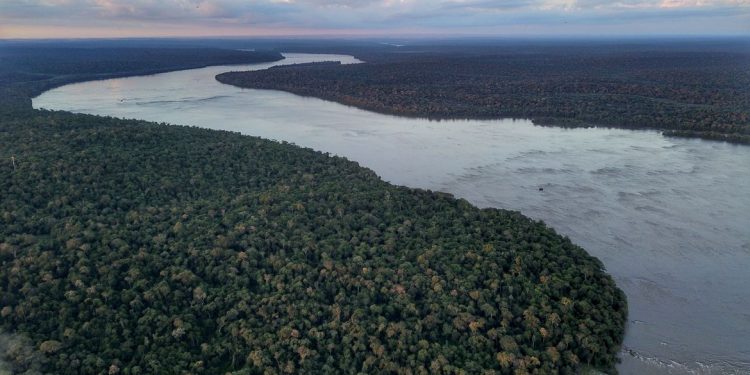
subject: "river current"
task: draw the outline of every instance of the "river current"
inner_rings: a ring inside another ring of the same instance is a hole
[[[479,206],[517,210],[535,219],[541,219],[598,258],[628,296],[629,319],[619,371],[624,374],[750,374],[750,147],[711,141],[663,137],[659,132],[610,129],[567,129],[536,126],[526,119],[434,121],[382,115],[313,98],[306,98],[278,91],[242,89],[216,82],[215,75],[226,71],[264,69],[274,65],[322,61],[360,62],[348,55],[285,54],[285,61],[239,66],[220,66],[151,75],[77,83],[53,89],[34,99],[34,107],[228,130],[288,142],[347,157],[373,170],[385,180],[400,185],[450,192]]]

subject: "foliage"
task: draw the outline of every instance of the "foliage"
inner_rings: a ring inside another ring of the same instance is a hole
[[[387,54],[382,52],[372,55],[372,62],[358,65],[290,67],[249,72],[231,72],[218,75],[218,81],[242,87],[283,90],[302,95],[318,97],[382,113],[433,118],[532,118],[537,124],[574,127],[599,126],[669,130],[668,134],[750,143],[750,55],[744,43],[719,50],[695,51],[649,45],[623,51],[620,46],[570,46],[566,50],[556,46],[536,47],[531,51],[523,46],[499,47],[476,46],[447,53],[430,50]]]
[[[0,303],[2,327],[27,334],[49,358],[47,369],[58,373],[99,373],[114,365],[126,374],[142,373],[295,372],[412,372],[477,373],[484,370],[573,373],[580,363],[611,369],[623,334],[626,311],[624,295],[603,271],[601,263],[552,230],[517,213],[492,209],[481,210],[446,195],[391,186],[355,163],[286,144],[224,132],[52,112],[39,112],[33,117],[1,123],[0,150],[6,162],[0,164]],[[15,155],[18,169],[14,170],[5,155]]]
[[[0,328],[0,375],[20,374],[27,375],[32,375],[41,374],[40,370],[46,359],[40,351],[36,350],[28,338],[22,335],[6,333]]]
[[[551,229],[516,212],[476,208],[447,194],[396,187],[382,181],[372,172],[350,161],[290,145],[226,132],[68,113],[32,110],[17,102],[4,102],[11,110],[0,110],[0,325],[15,336],[5,359],[19,371],[65,374],[228,373],[243,374],[272,373],[574,373],[586,364],[612,371],[623,334],[627,310],[625,297],[597,260]],[[26,80],[4,87],[17,97],[28,100]],[[75,79],[86,79],[85,69]]]

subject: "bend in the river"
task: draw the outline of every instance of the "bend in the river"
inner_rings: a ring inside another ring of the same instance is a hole
[[[222,129],[290,142],[347,157],[377,172],[382,178],[396,184],[449,192],[479,206],[512,209],[543,220],[602,260],[628,297],[630,317],[621,372],[666,374],[697,373],[750,373],[750,313],[750,230],[750,194],[750,147],[695,139],[665,138],[657,132],[610,129],[568,129],[533,126],[529,120],[496,120],[430,121],[377,114],[313,98],[305,98],[278,91],[243,89],[218,83],[213,76],[226,71],[264,69],[274,65],[337,60],[346,63],[359,62],[350,56],[287,54],[284,61],[243,66],[221,66],[144,76],[77,83],[54,89],[34,99],[35,107]]]

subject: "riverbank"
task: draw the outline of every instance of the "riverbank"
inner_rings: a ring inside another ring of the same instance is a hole
[[[5,111],[0,122],[0,151],[13,156],[14,163],[1,166],[2,207],[7,207],[0,219],[0,256],[3,262],[0,325],[26,337],[44,356],[44,361],[28,363],[5,357],[22,372],[31,368],[60,373],[97,372],[112,365],[127,372],[197,371],[222,372],[252,369],[355,372],[376,368],[450,369],[467,371],[506,368],[546,371],[575,371],[582,363],[613,370],[628,311],[624,295],[604,271],[600,262],[542,223],[507,210],[481,209],[447,195],[393,186],[356,163],[292,145],[227,132],[61,112],[30,110],[22,116]],[[414,351],[400,350],[403,341],[419,344]],[[504,282],[477,284],[477,277]]]
[[[158,49],[140,48],[82,48],[78,47],[36,48],[32,46],[10,45],[0,48],[0,112],[8,112],[17,113],[32,110],[31,99],[48,90],[72,83],[131,76],[149,75],[173,71],[198,68],[215,65],[231,65],[278,61],[284,58],[280,53],[268,51],[240,51],[209,48],[162,48]]]
[[[246,88],[281,90],[304,96],[315,97],[379,113],[426,119],[475,119],[530,118],[538,125],[570,127],[603,127],[658,130],[669,136],[693,137],[750,144],[750,73],[747,69],[750,59],[742,43],[731,49],[721,51],[699,52],[667,49],[663,52],[655,52],[647,45],[623,53],[618,46],[571,46],[566,51],[557,46],[534,49],[532,53],[519,46],[508,48],[475,47],[447,52],[428,49],[411,52],[407,50],[378,54],[374,61],[354,66],[323,65],[298,67],[288,66],[253,72],[226,72],[215,77],[220,82]]]
[[[48,92],[34,100],[36,107],[73,110],[79,112],[233,131],[296,144],[347,158],[375,171],[383,179],[394,184],[450,193],[477,206],[513,209],[545,222],[600,259],[628,296],[629,316],[621,372],[646,368],[644,375],[674,374],[670,364],[684,369],[683,373],[730,373],[747,371],[748,356],[740,350],[743,338],[750,335],[743,311],[747,311],[746,276],[750,265],[747,209],[750,205],[744,187],[750,184],[747,162],[750,148],[741,145],[661,136],[658,131],[533,126],[529,120],[482,120],[434,121],[383,115],[313,98],[305,98],[281,91],[242,89],[220,83],[213,77],[227,70],[226,66],[66,86]],[[287,54],[282,64],[339,60],[354,64],[357,60],[347,56]],[[240,68],[244,70],[269,68],[264,64]]]

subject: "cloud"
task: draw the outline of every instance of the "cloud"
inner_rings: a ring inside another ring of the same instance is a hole
[[[750,34],[750,0],[504,0],[207,0],[1,0],[0,5],[0,21],[7,29],[38,26],[115,27],[150,27],[155,29],[176,28],[199,30],[235,30],[239,34],[251,33],[255,30],[323,30],[335,32],[339,30],[381,33],[401,30],[454,32],[459,33],[505,30],[509,26],[523,26],[522,30],[547,30],[552,25],[568,25],[559,28],[560,32],[576,33],[587,30],[575,26],[599,24],[601,31],[606,32],[629,25],[638,30],[640,25],[657,31],[659,20],[669,20],[669,25],[664,26],[663,32],[678,33],[682,32],[711,34],[730,33]]]

